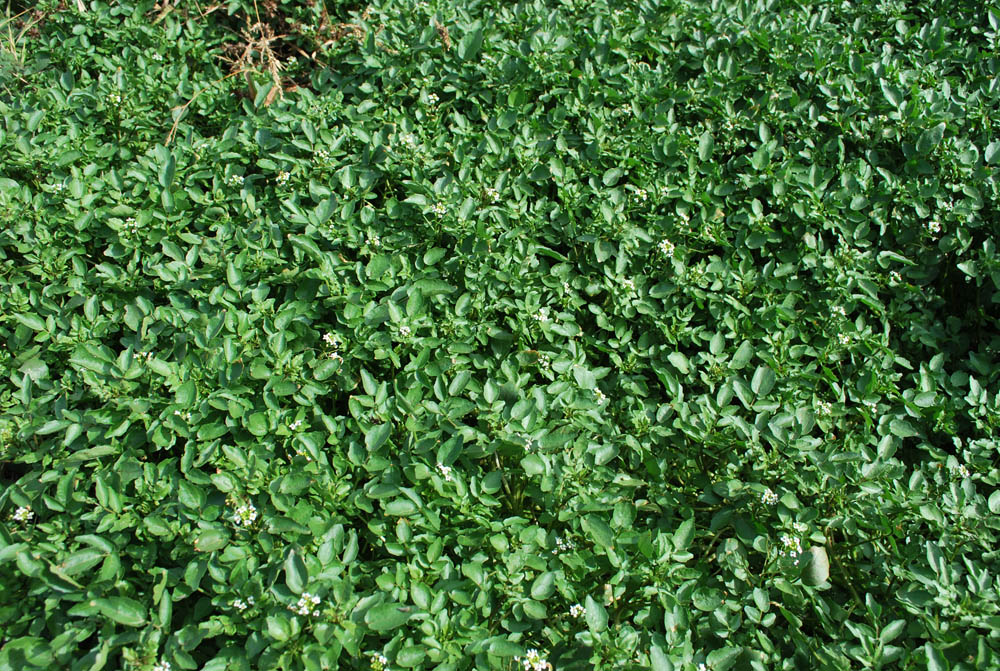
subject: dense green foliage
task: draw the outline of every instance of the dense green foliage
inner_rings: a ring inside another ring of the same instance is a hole
[[[332,669],[581,669],[987,669],[1000,667],[1000,441],[1000,34],[1000,10],[980,2],[596,1],[332,2],[117,4],[43,2],[0,27],[0,671]]]

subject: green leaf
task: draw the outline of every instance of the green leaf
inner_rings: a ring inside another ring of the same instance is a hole
[[[950,666],[944,656],[930,641],[925,643],[924,647],[927,658],[927,671],[950,671]]]
[[[411,608],[403,606],[397,603],[389,603],[376,606],[367,611],[364,618],[367,625],[375,632],[382,632],[397,628],[406,623],[411,617]]]
[[[652,671],[674,671],[674,666],[663,650],[659,646],[653,645],[650,652]]]
[[[385,504],[384,509],[386,514],[392,516],[407,516],[415,514],[418,510],[417,505],[411,500],[404,498],[397,498]]]
[[[889,428],[892,434],[898,437],[903,438],[917,436],[918,432],[908,421],[901,419],[895,419],[890,422]]]
[[[532,598],[541,601],[543,601],[551,596],[555,591],[555,573],[551,571],[547,571],[536,577],[532,584],[530,592]]]
[[[946,124],[942,122],[922,132],[917,141],[916,146],[917,151],[922,154],[928,154],[942,141],[946,127]]]
[[[494,638],[490,643],[488,648],[489,654],[499,657],[508,657],[523,656],[525,652],[524,648],[518,644],[503,638]]]
[[[987,145],[984,151],[984,159],[987,164],[995,164],[1000,163],[1000,140],[994,140]]]
[[[811,546],[804,554],[805,564],[805,568],[803,572],[803,582],[808,585],[815,586],[820,585],[828,581],[830,573],[830,567],[829,560],[826,549],[821,546]]]
[[[742,648],[734,646],[728,646],[714,650],[706,656],[706,664],[714,671],[727,671],[734,666],[742,653]]]
[[[624,173],[622,169],[616,167],[607,170],[604,174],[602,180],[605,187],[612,187],[617,183]]]
[[[228,534],[216,529],[207,529],[197,534],[194,541],[194,546],[197,551],[202,552],[214,552],[226,546],[228,542],[229,538]]]
[[[672,542],[675,550],[682,551],[688,548],[694,536],[695,528],[695,522],[693,517],[682,522],[674,533],[672,538]]]
[[[269,426],[267,418],[264,413],[256,412],[258,413],[252,413],[247,419],[247,429],[254,435],[259,437],[267,434],[269,430]]]
[[[715,145],[714,138],[710,132],[706,130],[700,137],[698,147],[698,157],[701,162],[707,162],[712,155]]]
[[[753,348],[750,341],[743,341],[730,362],[729,367],[734,370],[739,370],[745,367],[751,360],[754,354]]]
[[[607,629],[608,621],[608,614],[604,606],[587,594],[585,601],[585,619],[590,630],[598,633]]]
[[[392,431],[392,424],[388,422],[376,425],[366,432],[365,439],[367,449],[371,452],[378,450],[388,439]]]
[[[606,548],[612,547],[614,543],[614,533],[610,526],[602,519],[595,515],[590,515],[582,519],[582,525],[584,529],[594,540],[599,545]]]
[[[887,101],[894,107],[899,107],[902,101],[902,95],[899,90],[892,86],[883,79],[880,82],[881,89]]]
[[[146,624],[147,612],[146,606],[135,600],[127,597],[110,597],[97,599],[92,602],[104,616],[120,624],[133,627],[138,627]]]
[[[762,366],[758,367],[751,381],[751,390],[759,397],[766,396],[774,386],[776,379],[774,372],[767,366]]]
[[[295,594],[301,594],[308,587],[309,577],[307,568],[300,555],[296,550],[292,549],[289,553],[284,563],[285,577],[285,582],[291,592]]]
[[[483,43],[483,29],[480,22],[476,22],[469,31],[465,33],[459,42],[458,49],[459,58],[464,61],[470,61],[476,58],[478,55]]]
[[[158,179],[159,183],[164,189],[168,189],[174,181],[176,169],[176,157],[171,153],[160,169],[158,175]]]
[[[17,371],[26,375],[34,382],[47,378],[49,374],[49,370],[47,364],[39,358],[31,358],[23,362]]]
[[[44,319],[34,314],[13,314],[14,319],[35,331],[46,331],[47,327]]]

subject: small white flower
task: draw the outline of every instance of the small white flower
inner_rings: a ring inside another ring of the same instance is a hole
[[[800,522],[796,522],[792,524],[792,528],[799,534],[804,534],[808,530],[808,526],[804,523]]]
[[[573,604],[570,608],[569,612],[572,617],[578,618],[584,614],[585,609],[582,605],[578,604]]]
[[[832,411],[832,405],[828,402],[827,402],[821,400],[816,402],[816,410],[818,415],[825,416],[829,416]]]
[[[296,420],[289,425],[289,429],[293,431],[297,430],[303,423],[303,421],[301,420]]]
[[[623,287],[630,291],[635,291],[636,286],[633,280],[627,278],[623,280],[622,279],[621,283]]]
[[[336,351],[335,351],[328,353],[328,358],[342,363],[343,359],[340,353]]]
[[[376,234],[368,234],[367,239],[367,243],[372,247],[376,248],[380,247],[381,243],[380,236]]]
[[[697,671],[708,671],[708,669],[707,665],[703,662],[698,664]]]
[[[339,350],[342,346],[342,342],[337,336],[332,333],[326,333],[323,337],[324,342],[336,350]]]
[[[243,186],[245,179],[243,175],[236,174],[232,174],[225,180],[227,185],[234,187],[237,186]]]
[[[61,192],[66,188],[64,183],[57,183],[53,185],[53,190],[57,193]]]
[[[401,141],[405,144],[407,148],[412,150],[416,148],[417,144],[416,137],[412,134],[405,134],[400,137]]]
[[[319,616],[319,611],[313,608],[321,603],[320,598],[307,592],[303,592],[302,596],[294,606],[288,606],[289,610],[297,614],[307,616],[311,614],[315,616]]]
[[[17,522],[29,522],[34,516],[34,515],[29,506],[19,506],[12,515],[12,519]]]
[[[258,513],[256,509],[253,505],[248,503],[238,506],[235,511],[234,521],[237,525],[248,526],[252,525],[258,517]]]
[[[936,220],[931,220],[925,224],[926,229],[933,235],[939,234],[941,231],[941,224]]]
[[[540,322],[547,322],[549,319],[548,308],[540,308],[533,316],[534,319]]]
[[[837,340],[841,346],[846,346],[850,344],[851,340],[850,336],[845,333],[837,333]]]
[[[658,242],[658,248],[661,253],[669,258],[673,257],[675,249],[675,245],[670,241],[665,239]]]
[[[534,442],[532,438],[525,436],[524,438],[525,446],[526,451],[532,452],[534,448]]]
[[[291,174],[287,171],[280,171],[276,177],[276,181],[279,186],[285,185],[289,181]]]
[[[171,671],[171,664],[166,661],[161,661],[153,667],[152,671]]]
[[[432,92],[427,94],[427,100],[430,105],[433,106],[437,105],[439,101],[439,98],[437,94]]]
[[[383,671],[387,668],[388,664],[388,660],[384,655],[380,654],[376,654],[371,657],[371,669],[374,671]]]
[[[768,487],[760,496],[761,502],[765,505],[772,506],[778,503],[779,498],[775,492]]]
[[[247,602],[241,599],[236,599],[231,602],[231,605],[241,612],[245,611],[249,606]]]
[[[598,405],[603,405],[607,400],[607,396],[598,388],[594,388],[594,394],[595,398]]]
[[[122,101],[122,97],[120,93],[116,92],[110,92],[106,97],[106,101],[108,105],[115,106],[121,105]]]
[[[969,478],[971,474],[969,470],[966,465],[962,464],[954,469],[958,476],[962,478]]]
[[[539,354],[538,359],[538,366],[544,370],[549,370],[551,364],[551,360],[549,356],[545,354]]]
[[[486,195],[493,203],[497,203],[499,201],[500,197],[499,191],[493,187],[486,187]]]
[[[436,215],[441,216],[447,213],[447,208],[442,202],[437,202],[430,208]]]
[[[406,338],[411,335],[411,330],[409,327],[404,325],[399,328],[399,333],[401,337]]]
[[[445,480],[450,482],[452,479],[451,473],[452,469],[450,466],[445,465],[441,463],[437,463],[437,470],[441,473]]]
[[[648,198],[648,191],[642,188],[638,188],[635,192],[635,198],[643,202],[645,202]]]
[[[831,312],[841,317],[846,317],[846,311],[844,307],[839,305],[836,305],[831,308]]]
[[[330,157],[329,151],[325,149],[319,149],[315,151],[315,156],[318,161],[322,163],[325,163],[329,161]]]
[[[151,57],[153,61],[162,62],[163,60],[163,56],[162,54],[158,52],[154,52]]]

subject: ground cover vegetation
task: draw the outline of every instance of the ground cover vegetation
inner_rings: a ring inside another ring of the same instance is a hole
[[[151,3],[43,2],[6,6],[0,38],[0,670],[640,669],[697,671],[1000,668],[998,433],[1000,426],[1000,131],[1000,12],[993,3],[590,0],[429,2],[252,1]]]

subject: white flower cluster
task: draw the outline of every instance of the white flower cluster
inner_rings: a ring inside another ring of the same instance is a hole
[[[778,503],[779,498],[775,492],[768,487],[764,492],[761,493],[760,498],[761,502],[765,505],[772,506]]]
[[[246,600],[237,598],[231,602],[231,605],[241,612],[254,605],[255,602],[253,596],[248,596]]]
[[[28,506],[19,506],[12,515],[12,519],[17,522],[29,522],[34,516],[34,514]]]
[[[171,671],[171,664],[166,661],[161,661],[153,667],[151,671]]]
[[[299,615],[306,615],[319,616],[320,612],[315,607],[319,605],[321,601],[319,597],[306,592],[304,592],[295,606],[289,606],[290,610]]]
[[[173,414],[178,417],[186,421],[190,421],[192,416],[190,412],[187,411],[175,410]]]
[[[630,291],[634,291],[636,287],[635,282],[631,279],[627,278],[621,281],[621,285],[626,289]]]
[[[245,180],[244,176],[238,174],[234,174],[226,178],[225,183],[230,186],[234,187],[243,185]]]
[[[546,354],[538,354],[538,366],[544,370],[549,370],[551,365],[551,361],[550,357]]]
[[[702,662],[698,664],[697,671],[709,671],[707,666],[706,663]]]
[[[151,57],[154,61],[158,62],[162,62],[163,60],[163,56],[162,54],[158,52],[154,52]]]
[[[525,657],[515,656],[514,658],[515,662],[521,664],[526,671],[552,671],[553,667],[549,662],[542,657],[538,650],[534,649],[529,649]]]
[[[116,92],[111,92],[106,97],[106,103],[111,106],[116,106],[121,105],[123,99],[120,93]]]
[[[303,422],[302,420],[295,420],[289,425],[289,429],[292,431],[296,430],[302,426]]]
[[[410,337],[411,333],[411,329],[407,326],[404,325],[399,327],[399,333],[401,337],[406,338]]]
[[[816,402],[816,411],[818,415],[826,417],[830,416],[832,412],[832,405],[828,402],[820,400]]]
[[[660,252],[669,258],[673,257],[675,249],[675,245],[670,241],[665,239],[658,242],[658,248]]]
[[[341,363],[343,362],[343,358],[341,354],[337,351],[333,351],[328,354],[328,358],[337,361]]]
[[[808,525],[804,523],[800,522],[796,522],[792,524],[793,530],[800,535],[804,535],[808,529]]]
[[[403,134],[400,138],[403,143],[408,149],[412,150],[416,149],[417,145],[416,137],[412,134]]]
[[[258,513],[255,507],[250,503],[240,505],[236,508],[233,520],[237,525],[248,526],[252,525],[256,520],[258,516]]]
[[[330,157],[329,151],[325,149],[316,150],[315,155],[318,161],[322,163],[325,163],[329,161]]]
[[[324,342],[335,350],[339,350],[342,346],[342,342],[337,336],[332,333],[328,333],[324,334],[322,338]]]
[[[59,193],[61,192],[66,188],[64,183],[57,183],[52,186],[54,187],[53,188],[54,192]]]
[[[581,617],[584,613],[585,609],[581,604],[575,604],[570,607],[569,613],[572,617],[577,618]]]
[[[134,217],[128,217],[124,222],[122,228],[123,228],[123,232],[127,237],[131,237],[137,235],[139,231],[139,226]]]
[[[431,208],[432,212],[439,216],[443,216],[447,212],[447,208],[442,202],[436,202]]]
[[[594,394],[595,398],[598,405],[603,405],[607,400],[607,396],[598,388],[594,388]]]
[[[846,317],[846,311],[844,307],[839,305],[836,305],[831,308],[831,312],[841,317],[842,318]]]
[[[532,315],[534,319],[540,322],[547,322],[549,319],[548,308],[541,308],[533,315]]]
[[[971,474],[967,466],[963,464],[961,464],[954,469],[958,476],[962,478],[969,478]]]
[[[525,444],[524,445],[526,451],[530,452],[534,450],[534,442],[531,437],[525,436],[523,439]]]
[[[864,400],[862,402],[865,407],[867,407],[870,412],[874,413],[877,409],[878,404],[877,401],[871,400]]]
[[[787,534],[781,534],[780,541],[783,547],[780,552],[781,556],[787,556],[793,559],[797,559],[802,553],[801,540],[797,537],[791,536]]]
[[[377,234],[373,234],[371,233],[367,235],[367,242],[369,246],[376,248],[380,247],[381,243],[380,236]]]
[[[929,220],[925,225],[926,229],[933,235],[939,234],[942,228],[940,223],[936,220]]]
[[[850,335],[845,333],[837,333],[837,340],[841,346],[846,346],[850,344],[851,340]]]
[[[437,463],[437,470],[441,473],[445,480],[450,482],[452,479],[451,473],[452,469],[450,466],[445,465],[441,463]]]
[[[387,658],[383,655],[379,653],[372,656],[371,659],[371,669],[374,671],[383,671],[387,668],[389,663]]]
[[[291,176],[288,171],[280,171],[276,178],[276,183],[280,186],[284,186],[289,181]]]
[[[432,92],[427,94],[427,100],[430,105],[433,106],[437,105],[439,101],[439,98],[437,94]]]
[[[491,187],[486,187],[486,193],[487,197],[494,203],[498,202],[500,198],[500,194],[497,188]]]
[[[555,540],[556,544],[556,548],[551,552],[554,554],[561,552],[567,552],[575,549],[577,547],[573,541],[568,541],[557,536]]]
[[[643,202],[647,201],[648,197],[648,191],[642,188],[637,188],[635,192],[635,198]]]

